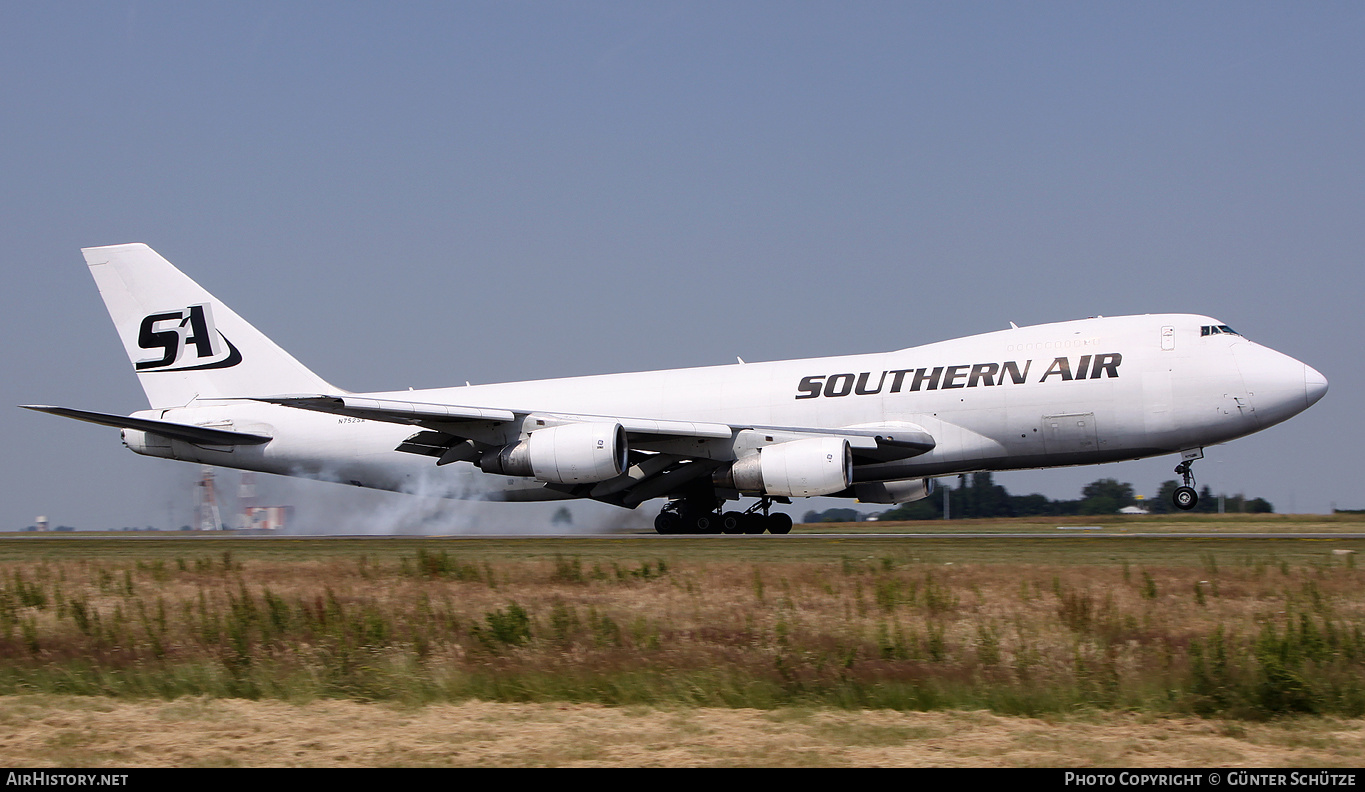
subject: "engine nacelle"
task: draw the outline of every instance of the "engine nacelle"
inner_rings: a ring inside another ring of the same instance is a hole
[[[535,431],[527,439],[484,454],[477,465],[486,472],[501,475],[533,477],[544,482],[566,484],[593,483],[613,478],[624,472],[628,465],[628,445],[623,427],[617,423],[575,423]]]
[[[934,479],[930,478],[918,479],[859,483],[854,486],[854,493],[859,501],[868,503],[889,504],[898,504],[916,501],[927,497],[935,491]]]
[[[717,472],[714,480],[718,485],[744,492],[759,493],[769,495],[806,497],[831,494],[846,489],[852,480],[852,460],[851,449],[847,441],[839,438],[819,437],[765,446],[758,453],[743,458]]]

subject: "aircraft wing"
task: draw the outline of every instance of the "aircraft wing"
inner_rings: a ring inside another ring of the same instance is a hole
[[[508,423],[533,416],[538,421],[553,421],[554,425],[579,422],[610,421],[620,423],[629,435],[664,435],[729,439],[734,433],[728,424],[643,419],[609,416],[575,415],[524,410],[511,410],[347,396],[312,395],[264,397],[255,400],[287,406],[371,420],[416,425],[436,424],[443,428],[465,422],[491,421]]]
[[[746,451],[812,437],[834,437],[848,441],[855,465],[894,461],[926,453],[936,446],[933,436],[917,425],[899,422],[834,428],[824,427],[775,426],[688,421],[625,416],[575,414],[547,411],[414,402],[358,395],[316,395],[256,396],[255,400],[282,406],[423,428],[398,446],[395,450],[434,457],[437,465],[476,460],[485,452],[516,440],[522,432],[577,423],[619,423],[629,437],[632,465],[619,477],[587,486],[546,485],[582,496],[629,506],[674,491]]]
[[[669,420],[607,415],[592,415],[426,403],[345,395],[292,395],[288,396],[257,397],[253,400],[285,406],[370,420],[419,426],[464,439],[476,438],[476,433],[461,433],[459,425],[480,422],[526,422],[528,431],[534,431],[534,426],[607,421],[621,424],[632,439],[649,441],[673,438],[695,438],[728,440],[746,432],[765,434],[768,442],[783,442],[773,435],[789,436],[784,439],[799,439],[814,436],[832,436],[848,439],[855,456],[866,456],[881,461],[906,458],[928,452],[936,446],[933,437],[917,425],[897,422],[836,428],[776,426]]]
[[[228,446],[233,445],[257,445],[269,442],[272,438],[267,436],[167,421],[41,405],[20,405],[24,408],[102,425],[125,429],[134,429],[200,445]]]

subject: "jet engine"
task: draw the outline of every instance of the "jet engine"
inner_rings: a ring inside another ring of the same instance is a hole
[[[718,486],[745,492],[769,495],[805,497],[832,494],[846,489],[852,480],[852,455],[849,443],[841,438],[818,437],[762,447],[758,453],[741,458],[727,467],[719,469],[713,479]]]
[[[624,428],[619,423],[575,423],[534,431],[526,439],[483,454],[477,465],[486,472],[500,475],[532,477],[549,483],[572,484],[600,482],[616,477],[625,471],[628,465],[628,445]]]
[[[930,478],[915,479],[880,482],[867,482],[854,485],[854,494],[859,501],[867,503],[894,504],[913,502],[927,497],[934,492],[934,479]]]

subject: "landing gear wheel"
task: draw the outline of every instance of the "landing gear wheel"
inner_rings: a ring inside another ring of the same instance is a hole
[[[721,532],[725,534],[740,534],[744,532],[744,523],[747,518],[745,514],[737,511],[731,511],[723,514],[721,518]]]
[[[1192,464],[1195,460],[1191,458],[1183,461],[1176,467],[1174,472],[1181,475],[1183,480],[1183,486],[1178,487],[1173,493],[1172,498],[1174,505],[1181,510],[1188,511],[1194,508],[1198,502],[1198,495],[1193,486],[1195,482],[1192,470]]]
[[[716,499],[711,491],[690,492],[672,500],[664,506],[655,520],[656,531],[661,534],[719,534],[722,528],[722,518],[716,508],[721,502]]]
[[[670,512],[662,512],[654,519],[654,525],[655,529],[658,534],[675,534],[681,532],[682,524],[678,516]]]
[[[723,529],[726,533],[740,533],[752,535],[767,533],[778,534],[787,534],[791,531],[793,524],[791,517],[783,513],[770,512],[774,499],[769,496],[763,496],[744,512],[728,512],[722,517],[725,521]],[[728,522],[732,516],[737,518],[737,530],[732,530]],[[785,499],[781,500],[785,503],[790,503]]]
[[[719,515],[711,512],[701,512],[689,515],[687,522],[688,533],[699,534],[719,533]]]

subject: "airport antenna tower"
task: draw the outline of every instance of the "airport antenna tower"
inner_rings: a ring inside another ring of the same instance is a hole
[[[256,486],[253,472],[247,470],[241,474],[241,478],[238,490],[238,529],[250,529],[255,528],[255,508]]]
[[[196,530],[222,530],[222,523],[216,497],[213,468],[205,464],[201,470],[201,477],[196,489]]]

